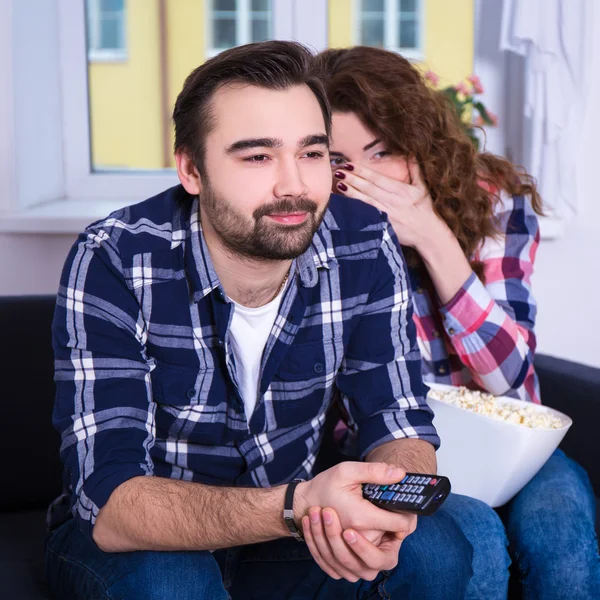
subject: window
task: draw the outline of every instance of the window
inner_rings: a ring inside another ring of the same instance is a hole
[[[422,14],[424,0],[356,0],[357,4],[355,12],[355,42],[359,44],[384,48],[396,51],[404,55],[408,58],[423,59],[422,36],[423,19]]]
[[[122,60],[127,57],[125,24],[125,0],[87,0],[87,27],[88,59],[100,61]]]
[[[226,49],[239,45],[267,40],[272,37],[272,0],[210,0],[210,13],[207,21],[209,46],[207,50],[207,55],[212,56]]]

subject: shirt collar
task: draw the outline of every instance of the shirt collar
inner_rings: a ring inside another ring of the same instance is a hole
[[[191,202],[184,253],[186,273],[191,286],[194,302],[197,302],[221,286],[211,258],[203,233],[199,215],[199,199],[196,195]],[[291,273],[297,271],[301,282],[304,287],[310,288],[315,286],[318,280],[317,269],[322,268],[330,268],[337,264],[332,241],[331,230],[333,219],[327,208],[324,218],[309,247],[303,254],[293,261]]]

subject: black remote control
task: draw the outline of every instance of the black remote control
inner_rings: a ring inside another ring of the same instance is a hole
[[[395,484],[388,485],[368,484],[363,484],[363,497],[382,509],[398,512],[408,512],[423,516],[431,515],[440,507],[450,493],[451,487],[449,479],[443,476],[414,473],[407,473],[403,480]]]

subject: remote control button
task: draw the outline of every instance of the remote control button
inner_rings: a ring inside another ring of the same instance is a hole
[[[419,495],[416,500],[416,504],[421,504],[423,502],[424,498],[424,496],[423,495]]]
[[[418,484],[421,485],[423,485],[427,479],[426,477],[421,477],[419,480]]]
[[[403,495],[400,493],[396,493],[393,500],[394,502],[398,502],[400,498]]]
[[[416,490],[415,489],[416,493],[417,493],[421,494],[423,491],[424,490],[424,486],[423,485],[419,485],[421,486],[418,486]]]
[[[384,485],[379,488],[383,491],[386,491],[388,487],[387,485]]]
[[[409,477],[407,476],[406,475],[400,483],[402,484],[406,483]]]
[[[398,500],[399,502],[403,502],[406,501],[408,495],[406,494],[402,494],[400,498]]]
[[[438,480],[434,478],[432,480],[431,478],[430,485],[435,486],[437,484]]]
[[[412,503],[416,500],[417,496],[418,495],[411,495],[408,501]]]
[[[382,494],[381,499],[385,501],[392,500],[395,494],[391,491],[387,491]]]
[[[423,483],[423,484],[428,485],[431,480],[431,478],[427,477],[426,477]]]

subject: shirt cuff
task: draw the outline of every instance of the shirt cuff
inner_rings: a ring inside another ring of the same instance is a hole
[[[477,275],[473,272],[456,294],[452,300],[440,309],[445,330],[450,337],[464,337],[476,331],[486,320],[494,306],[494,302],[488,291]]]

